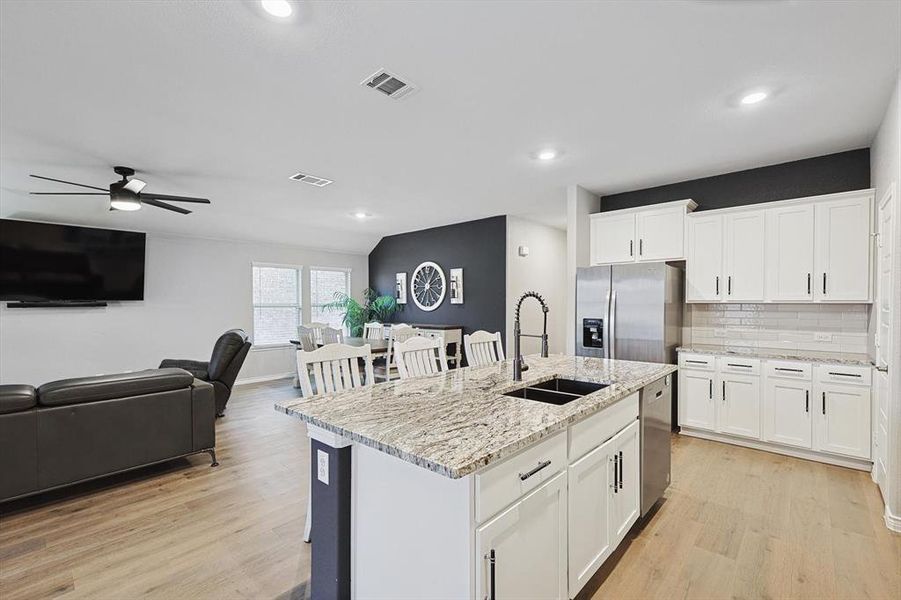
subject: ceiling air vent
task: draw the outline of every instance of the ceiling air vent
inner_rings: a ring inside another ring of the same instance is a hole
[[[379,70],[361,82],[361,85],[374,89],[394,99],[399,99],[410,94],[417,89],[415,85],[384,69]]]
[[[290,179],[303,182],[318,187],[324,187],[334,182],[331,180],[302,173],[298,173],[291,176]]]

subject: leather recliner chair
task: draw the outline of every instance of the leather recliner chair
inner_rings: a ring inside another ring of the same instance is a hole
[[[248,336],[242,329],[232,329],[221,335],[215,343],[210,361],[200,361],[185,359],[165,359],[160,363],[160,368],[181,368],[191,373],[196,378],[210,383],[214,386],[216,414],[219,417],[223,416],[233,386],[242,365],[252,344],[249,340]]]

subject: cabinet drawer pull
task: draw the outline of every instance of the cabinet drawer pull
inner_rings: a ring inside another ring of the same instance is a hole
[[[488,560],[489,566],[489,588],[488,593],[485,597],[485,600],[495,600],[496,598],[495,579],[496,557],[495,550],[491,549],[489,553],[484,557]]]
[[[861,378],[861,374],[849,373],[833,372],[829,372],[829,375],[838,376],[850,377],[854,377]]]
[[[619,470],[618,485],[619,489],[623,489],[623,455],[622,451],[619,451],[619,460],[618,464]]]
[[[734,363],[727,363],[727,366],[733,367],[752,368],[754,367],[751,365],[740,364]]]
[[[779,367],[775,367],[776,372],[777,371],[781,371],[790,372],[801,373],[804,371],[801,369],[789,368]]]
[[[524,481],[537,473],[551,464],[551,460],[548,460],[539,462],[537,466],[531,470],[525,473],[520,473],[519,478]]]
[[[708,365],[708,361],[696,360],[691,360],[687,359],[683,362],[693,364],[697,364]]]

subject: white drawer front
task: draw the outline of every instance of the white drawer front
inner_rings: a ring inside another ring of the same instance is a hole
[[[491,517],[499,511],[552,477],[566,467],[566,447],[567,431],[562,431],[485,471],[476,475],[476,520],[480,523]]]
[[[865,366],[857,366],[835,365],[823,364],[825,365],[818,365],[816,371],[817,381],[824,383],[835,383],[868,386],[871,385],[872,368]]]
[[[809,363],[791,361],[771,360],[765,361],[764,370],[767,377],[774,377],[803,380],[808,381],[812,380],[812,365]]]
[[[760,372],[760,359],[744,358],[730,356],[719,357],[719,371],[723,373],[730,373],[750,375],[758,375]]]
[[[715,371],[715,356],[710,355],[679,353],[679,367],[685,369],[706,370]]]
[[[639,417],[639,395],[637,392],[607,408],[569,427],[569,462],[573,463],[592,450],[602,444]]]

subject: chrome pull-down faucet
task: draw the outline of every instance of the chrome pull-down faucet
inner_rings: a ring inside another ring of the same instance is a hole
[[[522,372],[528,369],[528,365],[525,364],[521,352],[521,336],[541,338],[541,356],[545,358],[548,356],[547,315],[549,311],[547,304],[541,295],[533,291],[526,291],[519,299],[516,305],[514,325],[514,351],[513,374],[514,381],[522,381]],[[529,297],[535,298],[541,305],[543,313],[543,330],[541,335],[527,334],[522,334],[520,327],[520,311],[523,301]]]

